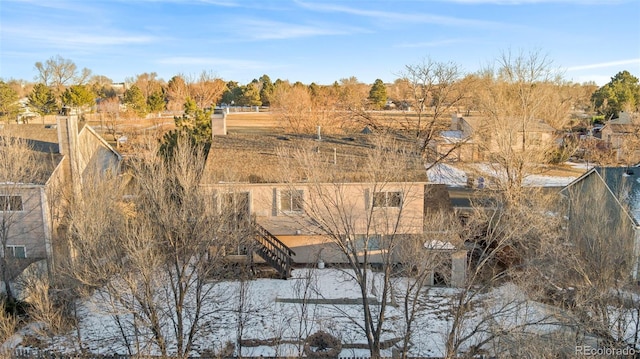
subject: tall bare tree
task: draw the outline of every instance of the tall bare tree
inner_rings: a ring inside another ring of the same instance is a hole
[[[410,91],[409,97],[417,118],[407,117],[406,127],[415,135],[418,142],[420,151],[424,153],[432,140],[438,135],[438,131],[442,129],[438,122],[444,115],[448,120],[450,111],[456,110],[459,103],[465,98],[466,94],[460,83],[462,71],[455,62],[438,62],[428,58],[424,60],[419,64],[405,66],[405,70],[401,74],[401,78],[409,85]]]
[[[167,84],[167,109],[171,111],[181,111],[186,101],[190,96],[190,92],[189,87],[184,75],[177,75],[172,77]]]
[[[483,89],[480,93],[481,112],[485,119],[483,126],[481,146],[483,150],[489,152],[491,162],[495,164],[496,180],[507,193],[514,194],[519,193],[515,189],[521,188],[526,177],[547,160],[551,149],[555,143],[553,138],[541,138],[538,127],[547,126],[542,116],[555,112],[562,104],[559,98],[553,96],[560,77],[549,59],[538,52],[518,53],[504,52],[493,67],[489,67],[482,73]]]
[[[69,215],[69,238],[74,255],[69,264],[68,274],[84,288],[92,289],[103,304],[102,308],[112,315],[120,327],[121,341],[131,354],[143,354],[158,350],[163,356],[188,357],[206,322],[215,314],[205,310],[207,304],[226,299],[215,284],[223,267],[223,248],[229,232],[224,215],[218,213],[213,201],[203,201],[199,185],[204,161],[202,149],[191,145],[187,138],[181,137],[170,158],[159,157],[156,151],[131,162],[133,178],[128,191],[132,196],[129,201],[123,201],[118,189],[123,187],[116,182],[86,181],[85,192]]]
[[[91,70],[84,68],[78,72],[78,67],[72,60],[66,59],[59,55],[50,58],[44,62],[36,62],[35,67],[38,72],[36,77],[36,81],[51,87],[53,89],[57,96],[60,96],[64,90],[66,86],[75,85],[80,85],[85,84],[91,75]]]
[[[533,301],[542,297],[539,283],[546,279],[539,269],[542,264],[541,248],[550,248],[549,244],[555,242],[562,236],[561,225],[561,216],[550,214],[555,209],[554,198],[545,196],[538,189],[531,189],[522,201],[514,201],[515,196],[503,193],[493,193],[479,198],[460,233],[469,250],[469,267],[465,282],[452,297],[450,303],[450,325],[446,332],[445,353],[446,358],[454,358],[463,353],[472,356],[487,352],[490,348],[494,355],[517,355],[518,345],[506,344],[495,346],[496,342],[514,340],[512,336],[528,334],[531,338],[537,336],[535,325],[557,325],[556,313],[532,310],[536,305]],[[557,269],[557,263],[544,262],[549,269]]]
[[[281,155],[288,161],[294,162],[286,166],[291,171],[283,170],[285,182],[305,177],[305,187],[309,193],[303,195],[304,216],[311,218],[327,241],[325,255],[336,254],[330,260],[346,263],[348,270],[344,272],[350,276],[360,291],[361,299],[362,318],[354,318],[353,323],[360,328],[366,338],[371,356],[378,359],[381,355],[381,343],[387,324],[386,311],[393,295],[392,278],[396,250],[408,233],[423,233],[422,211],[423,199],[422,195],[423,187],[418,183],[401,180],[409,173],[423,170],[418,157],[408,155],[400,144],[388,138],[381,138],[366,158],[353,159],[338,167],[314,151],[304,149]],[[355,173],[359,183],[352,184],[349,178]],[[372,271],[370,266],[378,266],[379,272]],[[372,295],[377,299],[374,303],[369,299]],[[289,182],[295,188],[295,182]]]
[[[191,82],[189,86],[190,90],[191,98],[196,102],[197,106],[203,109],[213,107],[219,102],[226,88],[226,83],[221,79],[210,72],[202,71],[196,80]]]

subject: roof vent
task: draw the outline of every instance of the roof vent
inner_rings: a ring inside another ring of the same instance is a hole
[[[634,171],[632,169],[628,169],[625,171],[625,175],[628,176],[632,176],[634,175]]]

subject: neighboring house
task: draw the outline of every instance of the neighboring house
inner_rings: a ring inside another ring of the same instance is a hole
[[[463,116],[454,112],[449,130],[441,132],[439,137],[430,143],[430,148],[440,156],[449,153],[448,160],[467,161],[483,161],[491,159],[491,154],[505,150],[505,140],[509,141],[506,145],[516,150],[522,147],[523,140],[528,150],[538,148],[542,150],[555,143],[555,129],[542,120],[534,120],[523,124],[518,121],[504,121],[499,123],[480,116]]]
[[[568,227],[569,237],[578,243],[583,242],[587,239],[591,241],[604,241],[604,245],[599,243],[602,252],[606,251],[611,253],[599,253],[598,258],[615,258],[616,262],[611,265],[619,266],[628,261],[631,277],[635,280],[639,280],[640,234],[640,164],[633,167],[597,167],[590,170],[564,188],[561,192],[567,200],[569,207],[568,214],[569,220]]]
[[[83,177],[94,171],[102,171],[117,170],[122,157],[89,126],[83,125],[79,127],[76,116],[58,116],[56,125],[29,124],[7,125],[0,125],[0,135],[25,140],[40,165],[37,177],[28,182],[17,182],[7,178],[0,179],[0,219],[4,219],[8,233],[6,246],[9,253],[3,253],[11,256],[17,264],[14,269],[13,278],[33,262],[43,262],[50,272],[56,257],[68,255],[61,249],[65,247],[58,238],[58,230],[64,217],[64,204],[68,202],[69,195],[78,194]]]
[[[18,115],[17,122],[20,123],[30,123],[36,118],[40,117],[40,115],[32,110],[28,104],[29,102],[28,98],[23,98],[19,100],[19,102],[21,109],[20,113]]]
[[[616,161],[621,162],[635,163],[640,160],[640,120],[637,114],[630,114],[626,112],[621,112],[618,118],[607,122],[601,129],[601,139],[608,145],[611,150],[615,151],[616,157]]]
[[[296,146],[293,139],[279,140],[270,135],[256,136],[235,134],[215,137],[207,162],[202,187],[220,211],[231,211],[250,222],[255,229],[254,254],[249,260],[263,260],[279,271],[282,277],[289,277],[293,263],[313,265],[317,263],[336,264],[347,263],[332,237],[345,235],[355,247],[368,243],[369,263],[380,263],[380,253],[385,248],[378,245],[388,235],[399,241],[421,240],[421,248],[448,253],[450,259],[448,268],[441,273],[432,273],[432,283],[444,278],[443,282],[458,286],[464,282],[466,266],[466,251],[444,241],[442,233],[429,233],[424,221],[431,211],[451,208],[445,186],[427,184],[425,170],[395,174],[398,179],[381,182],[369,182],[360,180],[357,173],[340,173],[340,180],[317,182],[303,179],[292,181],[277,180],[277,153],[283,150],[281,146]],[[336,161],[337,153],[356,151],[365,147],[355,139],[340,141],[333,139],[317,141],[307,139],[296,143],[316,143],[315,153],[327,153]],[[227,254],[246,254],[246,245],[239,243],[237,248],[228,249]]]

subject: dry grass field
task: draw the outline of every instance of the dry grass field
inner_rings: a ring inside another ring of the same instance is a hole
[[[238,113],[231,113],[227,115],[227,126],[228,130],[242,130],[250,128],[253,129],[281,129],[282,126],[271,112],[240,112]]]

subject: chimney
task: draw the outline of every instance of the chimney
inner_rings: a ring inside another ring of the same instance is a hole
[[[452,116],[450,130],[454,131],[458,131],[461,130],[460,125],[460,121],[459,121],[462,116],[458,113],[453,113]]]
[[[73,115],[69,113],[68,109],[63,109],[62,115],[57,116],[57,125],[59,148],[60,154],[64,156],[63,167],[65,178],[70,181],[72,190],[74,195],[79,194],[81,180],[79,151],[78,126],[77,115]]]
[[[220,113],[215,113],[211,115],[212,131],[212,137],[219,135],[227,135],[227,127],[226,125],[227,111],[224,110]]]

